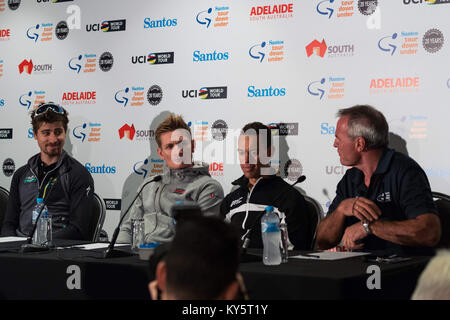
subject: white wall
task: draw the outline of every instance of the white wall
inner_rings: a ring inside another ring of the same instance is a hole
[[[326,211],[328,201],[334,197],[336,184],[345,172],[333,147],[335,116],[338,109],[356,104],[371,104],[385,113],[396,139],[427,172],[433,190],[448,193],[450,184],[449,138],[447,131],[450,86],[448,64],[450,48],[448,44],[450,4],[410,3],[406,0],[378,1],[377,11],[369,15],[362,14],[358,8],[364,1],[191,1],[127,1],[85,0],[54,3],[50,1],[22,0],[16,10],[10,10],[7,0],[0,1],[0,54],[0,129],[13,129],[13,139],[0,139],[0,163],[12,158],[16,169],[23,165],[31,155],[39,151],[36,142],[28,134],[30,120],[26,103],[43,94],[43,100],[61,103],[71,113],[66,148],[80,163],[115,168],[115,173],[93,174],[96,192],[104,198],[117,199],[124,198],[122,206],[126,207],[144,177],[134,172],[159,170],[154,140],[120,139],[118,131],[124,124],[133,125],[136,130],[153,130],[168,112],[182,114],[195,130],[205,126],[206,141],[197,141],[196,160],[223,163],[223,172],[213,172],[227,193],[231,188],[230,182],[241,175],[239,166],[216,155],[210,156],[207,146],[213,142],[220,146],[229,146],[227,155],[234,149],[230,133],[223,142],[211,139],[211,127],[215,121],[224,119],[231,133],[251,121],[260,121],[267,124],[285,122],[298,126],[298,133],[279,140],[281,168],[290,158],[301,163],[302,172],[308,179],[300,186],[307,194],[317,199]],[[227,87],[227,99],[182,98],[183,90],[198,90],[203,87]],[[161,52],[174,52],[174,62],[170,64],[133,64],[131,58]],[[371,82],[388,78],[415,78],[416,85],[406,87],[371,89]],[[252,16],[252,8],[277,5],[292,4],[292,12],[280,16],[266,15]],[[126,19],[126,30],[114,32],[87,31],[94,23]],[[65,103],[62,98],[65,92],[96,92],[95,103]],[[94,73],[78,73],[68,67],[79,64],[78,55],[83,55],[82,63],[86,63],[86,55],[96,55]],[[70,22],[80,22],[80,29],[71,29],[63,41],[55,36],[56,24],[66,19]],[[314,39],[327,44],[327,51],[323,57],[314,54],[308,57],[306,48]],[[152,105],[146,99],[147,91],[153,85],[158,85],[164,93],[160,104]],[[110,236],[118,221],[119,211],[108,210],[104,228]],[[279,96],[248,97],[251,85],[258,89],[278,89]],[[110,52],[114,59],[112,68],[105,72],[99,68],[98,61],[103,52]],[[21,61],[30,59],[44,71],[34,70],[30,75],[18,72]],[[78,139],[90,131],[89,123],[100,129],[100,140],[95,142]],[[217,61],[194,61],[194,51],[216,54]],[[405,38],[414,38],[415,54],[405,54],[401,52]],[[151,21],[164,19],[173,25],[159,28],[145,28]],[[141,106],[131,106],[133,86],[138,96],[145,96]],[[229,20],[226,26],[213,26],[219,11]],[[50,25],[51,41],[42,41],[43,24]],[[0,185],[9,189],[11,178],[0,172]],[[273,41],[275,48],[282,61],[269,61]],[[432,44],[441,41],[439,31],[426,36],[430,29],[438,29],[445,39],[442,46]],[[342,96],[329,96],[333,81],[339,90]],[[130,98],[127,107],[114,99]],[[254,56],[265,53],[263,61],[250,57],[249,50]],[[209,28],[195,20],[202,22],[212,19]],[[332,54],[328,50],[340,50],[342,54]],[[37,42],[27,36],[34,37],[35,32],[39,37]],[[350,12],[348,16],[337,16],[343,12]],[[265,48],[257,46],[266,41]]]

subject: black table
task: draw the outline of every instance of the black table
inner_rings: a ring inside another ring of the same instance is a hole
[[[118,258],[100,259],[100,253],[68,249],[34,253],[5,252],[6,246],[10,248],[19,247],[19,243],[0,244],[0,299],[149,299],[148,287],[149,275],[148,261],[141,261],[137,255]],[[288,263],[277,266],[265,266],[260,262],[242,263],[240,268],[251,299],[409,299],[412,294],[419,276],[429,260],[429,257],[415,257],[408,261],[392,264],[366,262],[364,256],[336,261],[323,261],[290,259]],[[381,273],[381,289],[368,290],[366,282],[372,274],[367,274],[367,268],[372,265],[379,265]]]
[[[410,260],[391,264],[385,263],[369,262],[365,256],[359,256],[335,261],[315,260],[307,260],[290,258],[288,263],[275,266],[266,266],[259,262],[255,262],[242,264],[240,268],[245,280],[250,297],[254,299],[367,299],[378,299],[385,300],[398,299],[407,300],[411,298],[420,275],[431,257],[411,257]],[[374,271],[371,266],[379,266],[380,282],[380,289],[369,289],[367,283],[373,284]],[[295,251],[292,255],[296,255]]]

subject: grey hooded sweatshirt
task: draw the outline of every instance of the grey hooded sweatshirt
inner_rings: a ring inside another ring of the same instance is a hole
[[[121,225],[117,243],[131,243],[131,219],[140,218],[144,219],[145,231],[145,243],[158,242],[162,243],[171,241],[174,235],[175,226],[171,214],[171,208],[178,201],[182,201],[193,202],[199,205],[205,215],[219,215],[221,201],[224,197],[223,190],[219,182],[211,178],[208,170],[209,166],[205,163],[194,163],[193,167],[181,169],[173,169],[165,168],[162,179],[158,181],[151,182],[145,185],[148,181],[156,179],[154,176],[146,178],[138,189],[138,193],[144,185],[144,187],[141,193],[137,198],[128,215]]]

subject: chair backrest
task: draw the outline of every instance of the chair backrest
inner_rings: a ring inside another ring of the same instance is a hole
[[[93,201],[91,205],[91,219],[89,229],[90,240],[93,242],[98,242],[99,235],[104,223],[106,212],[106,207],[104,202],[102,198],[94,192],[93,197]]]
[[[306,195],[303,195],[306,201],[306,202],[311,220],[311,229],[313,233],[312,238],[312,243],[311,250],[315,250],[315,244],[317,229],[317,227],[319,223],[323,216],[323,211],[321,205],[314,199]]]
[[[436,192],[432,192],[433,198],[436,200],[434,201],[438,211],[441,224],[441,229],[442,231],[441,238],[437,246],[439,248],[450,248],[450,196],[442,193]]]
[[[9,198],[9,191],[6,189],[2,187],[0,187],[0,230],[1,230],[3,223],[4,217],[6,212],[8,200]]]

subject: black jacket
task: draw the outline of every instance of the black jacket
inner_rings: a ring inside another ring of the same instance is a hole
[[[43,197],[49,213],[52,217],[53,238],[60,239],[88,240],[91,202],[93,201],[94,185],[93,179],[87,169],[83,167],[81,163],[71,157],[63,151],[63,152],[54,169],[50,171],[39,181],[38,174],[40,158],[40,153],[30,158],[27,164],[16,171],[12,179],[9,199],[2,229],[2,236],[29,236],[32,230],[32,212],[38,196]]]
[[[242,237],[249,228],[251,228],[250,241],[249,247],[258,248],[262,248],[261,227],[261,218],[266,206],[273,206],[276,213],[281,212],[285,214],[285,218],[288,228],[288,237],[290,242],[294,245],[294,249],[301,250],[310,250],[312,245],[312,240],[314,231],[311,226],[312,222],[310,217],[307,213],[307,208],[305,200],[301,193],[291,186],[278,176],[273,176],[259,179],[250,192],[248,188],[248,179],[243,176],[232,183],[240,187],[226,196],[221,205],[221,214],[229,221],[240,229]]]

